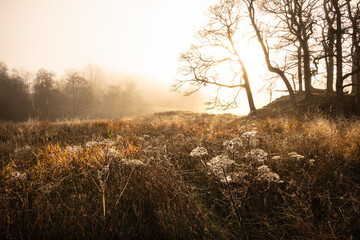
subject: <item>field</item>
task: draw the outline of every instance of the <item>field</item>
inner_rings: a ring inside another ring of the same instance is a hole
[[[269,118],[200,114],[185,112],[169,112],[128,120],[106,120],[59,122],[54,123],[29,121],[22,123],[0,122],[0,239],[63,239],[76,238],[107,239],[334,239],[360,239],[360,119],[332,118],[318,114],[310,116]]]

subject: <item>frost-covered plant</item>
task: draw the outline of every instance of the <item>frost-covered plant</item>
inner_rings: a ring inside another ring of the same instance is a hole
[[[80,146],[69,146],[66,148],[66,152],[67,151],[72,154],[78,153],[82,151],[82,147]]]
[[[233,150],[235,145],[237,144],[241,145],[242,143],[242,142],[241,138],[233,138],[235,139],[228,140],[223,143],[223,145],[226,149],[227,150],[231,150],[229,151]]]
[[[207,149],[203,147],[198,147],[194,149],[193,149],[190,154],[191,157],[200,157],[208,154]]]
[[[259,143],[259,140],[257,136],[257,131],[248,131],[250,132],[246,132],[241,135],[242,143],[242,145],[253,148],[257,147]]]
[[[247,158],[254,159],[256,161],[260,163],[264,163],[265,160],[267,160],[268,154],[268,153],[261,149],[252,149],[252,150],[244,156]]]
[[[297,160],[304,159],[304,156],[299,154],[295,152],[292,152],[288,153],[289,157]]]
[[[13,172],[11,175],[13,178],[22,180],[26,179],[26,173],[21,173],[17,171]]]
[[[145,164],[140,160],[135,159],[129,160],[127,159],[123,159],[119,162],[122,164],[130,166],[141,166]]]
[[[267,165],[263,165],[257,168],[258,174],[258,180],[261,180],[269,182],[275,182],[280,183],[284,181],[280,180],[280,179],[279,175],[271,171],[271,170]]]
[[[219,177],[222,182],[226,181],[225,178],[224,172],[225,170],[225,174],[231,167],[231,166],[236,164],[234,160],[230,159],[227,155],[221,154],[223,155],[219,155],[214,158],[212,158],[208,163],[207,161],[207,165],[214,174],[218,177]]]

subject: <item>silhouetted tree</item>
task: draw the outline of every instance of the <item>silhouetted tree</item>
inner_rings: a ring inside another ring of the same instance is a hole
[[[17,74],[15,69],[12,74],[9,74],[7,66],[3,63],[0,62],[0,119],[9,120],[24,121],[28,119],[30,115],[31,109],[31,101],[29,91],[29,86],[23,78]]]
[[[247,6],[249,19],[250,17],[251,24],[256,34],[257,39],[263,51],[268,70],[271,72],[276,74],[281,77],[289,93],[292,106],[295,108],[296,106],[296,101],[294,92],[288,79],[286,76],[285,71],[276,66],[275,65],[271,60],[270,57],[270,50],[268,45],[266,45],[266,41],[263,36],[262,32],[260,30],[256,21],[255,13],[254,0],[243,0]]]
[[[297,51],[298,57],[298,63],[299,89],[302,89],[302,81],[301,77],[303,72],[305,87],[305,95],[308,100],[311,95],[311,91],[312,87],[311,82],[312,75],[311,66],[311,53],[309,41],[314,33],[315,17],[314,13],[318,5],[318,0],[280,0],[278,1],[263,1],[262,9],[276,16],[282,24],[278,25],[278,31],[285,30],[283,37],[287,41],[294,43],[298,43],[298,47]]]
[[[256,110],[254,103],[248,75],[246,68],[241,56],[241,48],[237,47],[236,42],[241,38],[239,28],[241,21],[241,10],[237,1],[229,0],[221,0],[209,9],[208,14],[208,22],[205,27],[198,32],[199,44],[190,48],[180,56],[179,61],[180,64],[179,71],[180,76],[173,88],[177,90],[185,84],[189,83],[196,88],[186,94],[191,94],[208,85],[217,87],[218,92],[223,88],[236,89],[233,99],[225,102],[220,99],[219,94],[210,102],[214,107],[227,108],[232,107],[237,105],[237,98],[241,89],[244,88],[246,92],[249,106],[251,112]],[[219,72],[225,72],[226,69],[227,73],[222,75]]]
[[[81,77],[78,72],[72,71],[71,71],[66,74],[65,81],[65,91],[70,98],[71,100],[72,112],[72,116],[73,118],[86,115],[84,113],[84,108],[82,108],[83,110],[81,114],[80,115],[79,109],[80,111],[80,107],[84,107],[89,104],[89,100],[91,100],[91,97],[89,97],[90,90],[88,82],[85,78]]]
[[[52,113],[54,113],[54,106],[52,106],[54,93],[55,89],[54,90],[55,73],[48,71],[44,69],[41,69],[37,72],[33,87],[34,89],[34,107],[37,117],[42,120],[50,120],[56,117],[50,114],[50,108]]]

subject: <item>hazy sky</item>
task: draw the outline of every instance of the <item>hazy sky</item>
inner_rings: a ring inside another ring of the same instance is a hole
[[[0,0],[0,60],[13,67],[23,67],[28,70],[35,71],[42,67],[61,73],[65,69],[71,67],[81,67],[90,63],[114,70],[139,73],[158,78],[166,78],[171,71],[168,67],[173,67],[180,52],[185,50],[190,43],[195,32],[194,26],[200,24],[204,18],[203,13],[213,1],[205,0],[67,0]]]
[[[165,83],[170,85],[174,75],[178,57],[180,53],[186,50],[193,40],[197,27],[206,20],[205,12],[215,0],[0,0],[0,60],[6,63],[9,67],[22,68],[34,72],[41,67],[53,71],[60,75],[68,68],[82,68],[89,63],[97,65],[103,68],[128,74],[139,74]],[[252,48],[248,48],[245,53],[251,57],[248,61],[249,75],[257,79],[252,82],[254,91],[259,88],[260,82],[257,74],[258,70],[253,63],[257,60]]]

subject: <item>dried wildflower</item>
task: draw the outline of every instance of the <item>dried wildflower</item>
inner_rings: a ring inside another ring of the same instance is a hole
[[[240,138],[233,138],[235,139],[228,140],[223,143],[223,145],[226,149],[227,150],[233,150],[234,146],[237,144],[241,144],[242,142]]]
[[[90,148],[95,146],[99,145],[99,143],[95,141],[91,141],[86,143],[86,147]]]
[[[100,144],[107,146],[111,146],[115,145],[115,142],[110,140],[111,139],[104,139]]]
[[[255,135],[257,135],[257,131],[248,131],[250,132],[246,132],[241,135],[242,142],[243,144],[247,144],[250,147],[255,147],[259,144],[259,140],[257,136]]]
[[[140,160],[135,159],[131,160],[126,159],[122,159],[121,162],[122,164],[132,166],[141,166],[145,164]]]
[[[107,180],[109,171],[110,167],[109,169],[110,165],[108,164],[107,164],[103,166],[102,170],[98,170],[98,179],[100,183],[100,187],[104,192],[105,188],[105,184]]]
[[[309,162],[310,166],[314,165],[315,161],[314,159],[310,159]]]
[[[274,156],[273,155],[272,160],[276,160],[274,161],[279,160],[282,158],[279,156]]]
[[[223,155],[216,156],[216,157],[207,162],[208,167],[213,171],[215,175],[221,178],[224,176],[223,170],[228,170],[231,166],[231,165],[235,164],[235,161],[230,159],[228,156],[223,154]]]
[[[198,148],[193,149],[191,153],[190,154],[191,157],[200,157],[208,154],[207,149],[203,147],[196,147]]]
[[[250,132],[246,132],[241,135],[242,138],[251,138],[255,137],[255,136],[257,133],[257,131],[248,131]]]
[[[109,157],[111,159],[116,158],[121,156],[121,154],[116,150],[112,148],[107,148],[109,149],[104,150],[106,151],[102,150],[100,151],[100,155],[104,157]]]
[[[16,179],[24,180],[26,177],[26,173],[21,173],[17,171],[16,171],[12,173],[11,176]]]
[[[255,159],[258,162],[262,163],[267,159],[268,153],[261,149],[252,149],[252,150],[244,156],[247,158]]]
[[[81,152],[82,151],[82,147],[80,146],[68,146],[66,149],[68,152],[72,154]]]
[[[289,158],[293,158],[297,160],[304,159],[304,156],[299,154],[295,152],[291,152],[287,154],[291,157]]]
[[[257,168],[258,172],[258,179],[261,180],[269,182],[275,182],[280,183],[284,181],[280,180],[280,179],[279,175],[271,171],[271,170],[267,165],[263,165]]]

